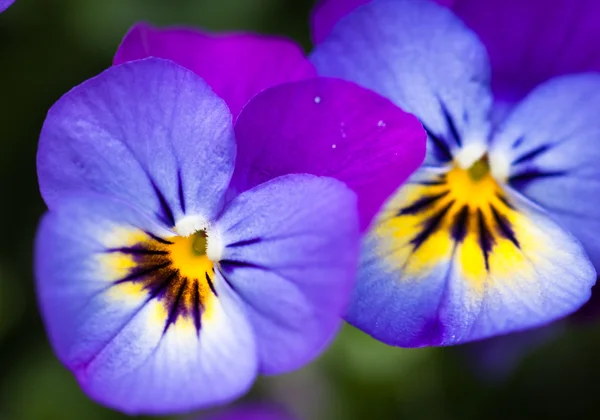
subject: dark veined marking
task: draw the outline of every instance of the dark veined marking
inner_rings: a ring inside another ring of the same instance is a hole
[[[158,199],[159,199],[159,203],[163,214],[159,215],[161,219],[167,223],[171,227],[175,226],[175,220],[173,212],[166,199],[162,192],[153,180],[151,180],[151,184]]]
[[[411,241],[413,245],[413,252],[417,251],[422,245],[431,235],[437,231],[444,217],[448,212],[454,204],[454,200],[446,205],[437,212],[435,213],[422,224],[423,228],[420,233],[415,236]]]
[[[516,174],[510,177],[508,181],[510,185],[515,186],[522,187],[534,180],[545,178],[550,178],[554,177],[563,176],[568,172],[564,171],[549,171],[545,172],[534,169],[531,169],[526,171]]]
[[[469,207],[466,205],[464,205],[459,212],[455,215],[451,232],[453,239],[457,242],[462,242],[467,234],[467,227],[469,212]]]
[[[510,164],[512,165],[516,165],[535,158],[549,150],[552,146],[549,144],[544,144],[528,152],[516,159]]]
[[[452,160],[452,154],[447,144],[443,140],[424,124],[422,124],[428,136],[435,148],[435,152],[438,158],[443,162],[448,162]]]
[[[494,244],[494,240],[493,236],[485,222],[485,218],[481,209],[477,209],[477,221],[479,236],[479,244],[483,254],[486,268],[487,271],[489,271],[489,255],[491,251]]]
[[[413,215],[424,211],[432,207],[441,199],[448,195],[451,191],[447,190],[438,194],[425,196],[419,199],[410,205],[401,209],[397,212],[397,216],[406,215]]]
[[[516,247],[520,249],[520,245],[511,226],[509,221],[502,215],[499,212],[493,205],[490,205],[490,209],[494,218],[495,223],[498,228],[498,233],[503,237],[512,242]]]
[[[148,240],[127,247],[108,249],[105,253],[120,253],[130,255],[135,263],[135,267],[124,277],[113,282],[116,285],[129,282],[142,285],[143,289],[149,293],[145,305],[153,299],[157,299],[165,306],[167,313],[167,318],[164,325],[163,334],[181,317],[189,317],[193,320],[198,336],[200,332],[202,314],[205,309],[205,305],[200,294],[200,282],[205,282],[212,293],[217,296],[213,281],[215,273],[213,266],[210,272],[204,271],[204,278],[189,278],[181,275],[180,270],[173,265],[170,253],[170,247],[175,243],[148,233]]]
[[[461,147],[462,145],[462,140],[457,128],[455,122],[445,104],[445,103],[438,98],[441,110],[450,133],[458,146]]]
[[[262,242],[262,238],[253,238],[251,239],[238,241],[231,244],[229,244],[226,246],[230,248],[233,247],[241,247],[251,245]]]
[[[463,242],[469,233],[475,235],[478,247],[484,260],[486,268],[489,272],[489,258],[493,248],[497,243],[499,238],[504,238],[510,241],[515,247],[521,248],[510,221],[505,214],[510,211],[517,211],[498,186],[496,190],[489,191],[489,201],[477,201],[477,204],[470,203],[468,198],[455,199],[451,184],[446,184],[449,188],[435,194],[426,194],[402,208],[396,213],[395,217],[417,216],[417,220],[421,219],[420,229],[409,242],[413,246],[412,253],[416,252],[429,238],[441,229],[444,229],[454,242],[455,246]],[[437,185],[434,191],[440,191]],[[490,212],[486,210],[489,205]]]
[[[183,180],[181,175],[181,171],[179,170],[177,174],[178,180],[178,193],[181,209],[183,214],[184,213],[185,215],[186,209],[186,204],[184,191],[183,184]]]

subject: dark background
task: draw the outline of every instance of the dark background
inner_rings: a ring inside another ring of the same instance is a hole
[[[215,30],[249,30],[287,35],[296,39],[309,50],[308,14],[313,2],[305,0],[18,0],[0,19],[0,420],[89,419],[116,420],[124,416],[95,404],[81,392],[72,376],[55,358],[48,344],[36,306],[32,272],[32,245],[38,220],[45,208],[37,189],[35,158],[38,135],[47,110],[64,92],[109,66],[121,38],[134,22],[144,20],[159,25],[187,24]],[[285,407],[302,419],[413,419],[546,418],[600,418],[600,320],[589,319],[585,324],[569,323],[565,333],[548,332],[549,339],[531,339],[543,343],[516,360],[511,369],[500,363],[509,352],[502,347],[495,348],[501,359],[485,366],[480,363],[483,347],[440,349],[399,349],[388,347],[349,327],[345,328],[333,346],[316,362],[300,371],[280,377],[261,378],[247,399],[270,401]]]

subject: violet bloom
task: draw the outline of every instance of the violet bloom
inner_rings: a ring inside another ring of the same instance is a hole
[[[129,413],[168,413],[185,411],[230,401],[248,390],[258,373],[275,374],[297,369],[317,356],[335,335],[353,283],[358,253],[359,225],[382,194],[379,179],[395,173],[404,179],[420,164],[426,136],[416,119],[376,94],[346,81],[319,78],[278,85],[253,96],[233,124],[228,103],[219,98],[200,76],[168,59],[147,58],[117,65],[70,91],[51,108],[42,131],[38,152],[38,173],[41,192],[50,210],[41,223],[36,244],[36,272],[39,300],[52,346],[63,363],[72,370],[83,389],[96,401]],[[382,117],[396,122],[383,131],[377,123]],[[333,178],[290,172],[311,172]]]
[[[590,73],[556,77],[537,86],[529,93],[525,84],[494,103],[490,85],[490,67],[486,50],[476,35],[449,10],[426,0],[375,0],[357,8],[331,27],[334,12],[321,19],[316,13],[315,27],[328,36],[316,49],[312,58],[320,74],[354,81],[384,95],[420,119],[428,133],[428,152],[424,164],[379,214],[364,242],[358,282],[346,320],[386,343],[404,346],[447,345],[470,341],[543,325],[573,312],[589,299],[590,289],[596,279],[594,267],[600,263],[600,244],[593,233],[600,225],[600,207],[592,198],[598,194],[600,149],[588,146],[597,140],[596,108],[600,106],[600,74]],[[328,7],[346,7],[346,3],[333,0]],[[509,102],[526,95],[518,104]],[[545,77],[537,75],[536,81],[543,82]]]

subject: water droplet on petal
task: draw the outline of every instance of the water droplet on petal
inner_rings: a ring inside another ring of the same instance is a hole
[[[337,147],[336,144],[332,144],[332,149],[335,149]]]
[[[386,125],[384,121],[382,120],[380,120],[377,125],[379,126],[377,127],[385,127]]]
[[[318,104],[321,102],[321,98],[318,96],[317,95],[314,99],[314,102]]]

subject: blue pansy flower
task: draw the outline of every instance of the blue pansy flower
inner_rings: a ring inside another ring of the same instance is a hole
[[[151,58],[117,65],[68,92],[50,110],[42,131],[37,158],[40,189],[50,210],[41,222],[36,243],[36,272],[39,302],[53,348],[63,363],[73,371],[84,391],[99,402],[130,413],[162,413],[184,411],[231,400],[248,390],[258,373],[275,374],[298,368],[318,355],[336,333],[353,283],[358,255],[359,227],[355,194],[339,180],[306,174],[286,175],[261,183],[232,198],[227,193],[234,168],[236,147],[231,114],[226,104],[195,73],[167,60]]]
[[[427,0],[373,0],[340,19],[323,42],[317,46],[311,58],[321,75],[343,77],[383,94],[420,119],[429,136],[426,161],[405,186],[401,187],[378,215],[363,243],[358,282],[346,320],[386,343],[403,346],[448,345],[475,340],[543,325],[573,312],[589,299],[591,286],[597,281],[594,267],[600,265],[600,243],[595,232],[600,223],[600,207],[596,199],[600,190],[600,148],[595,147],[600,130],[596,114],[600,106],[600,73],[570,74],[542,82],[516,104],[495,107],[490,88],[490,68],[486,50],[476,35],[449,10]]]

